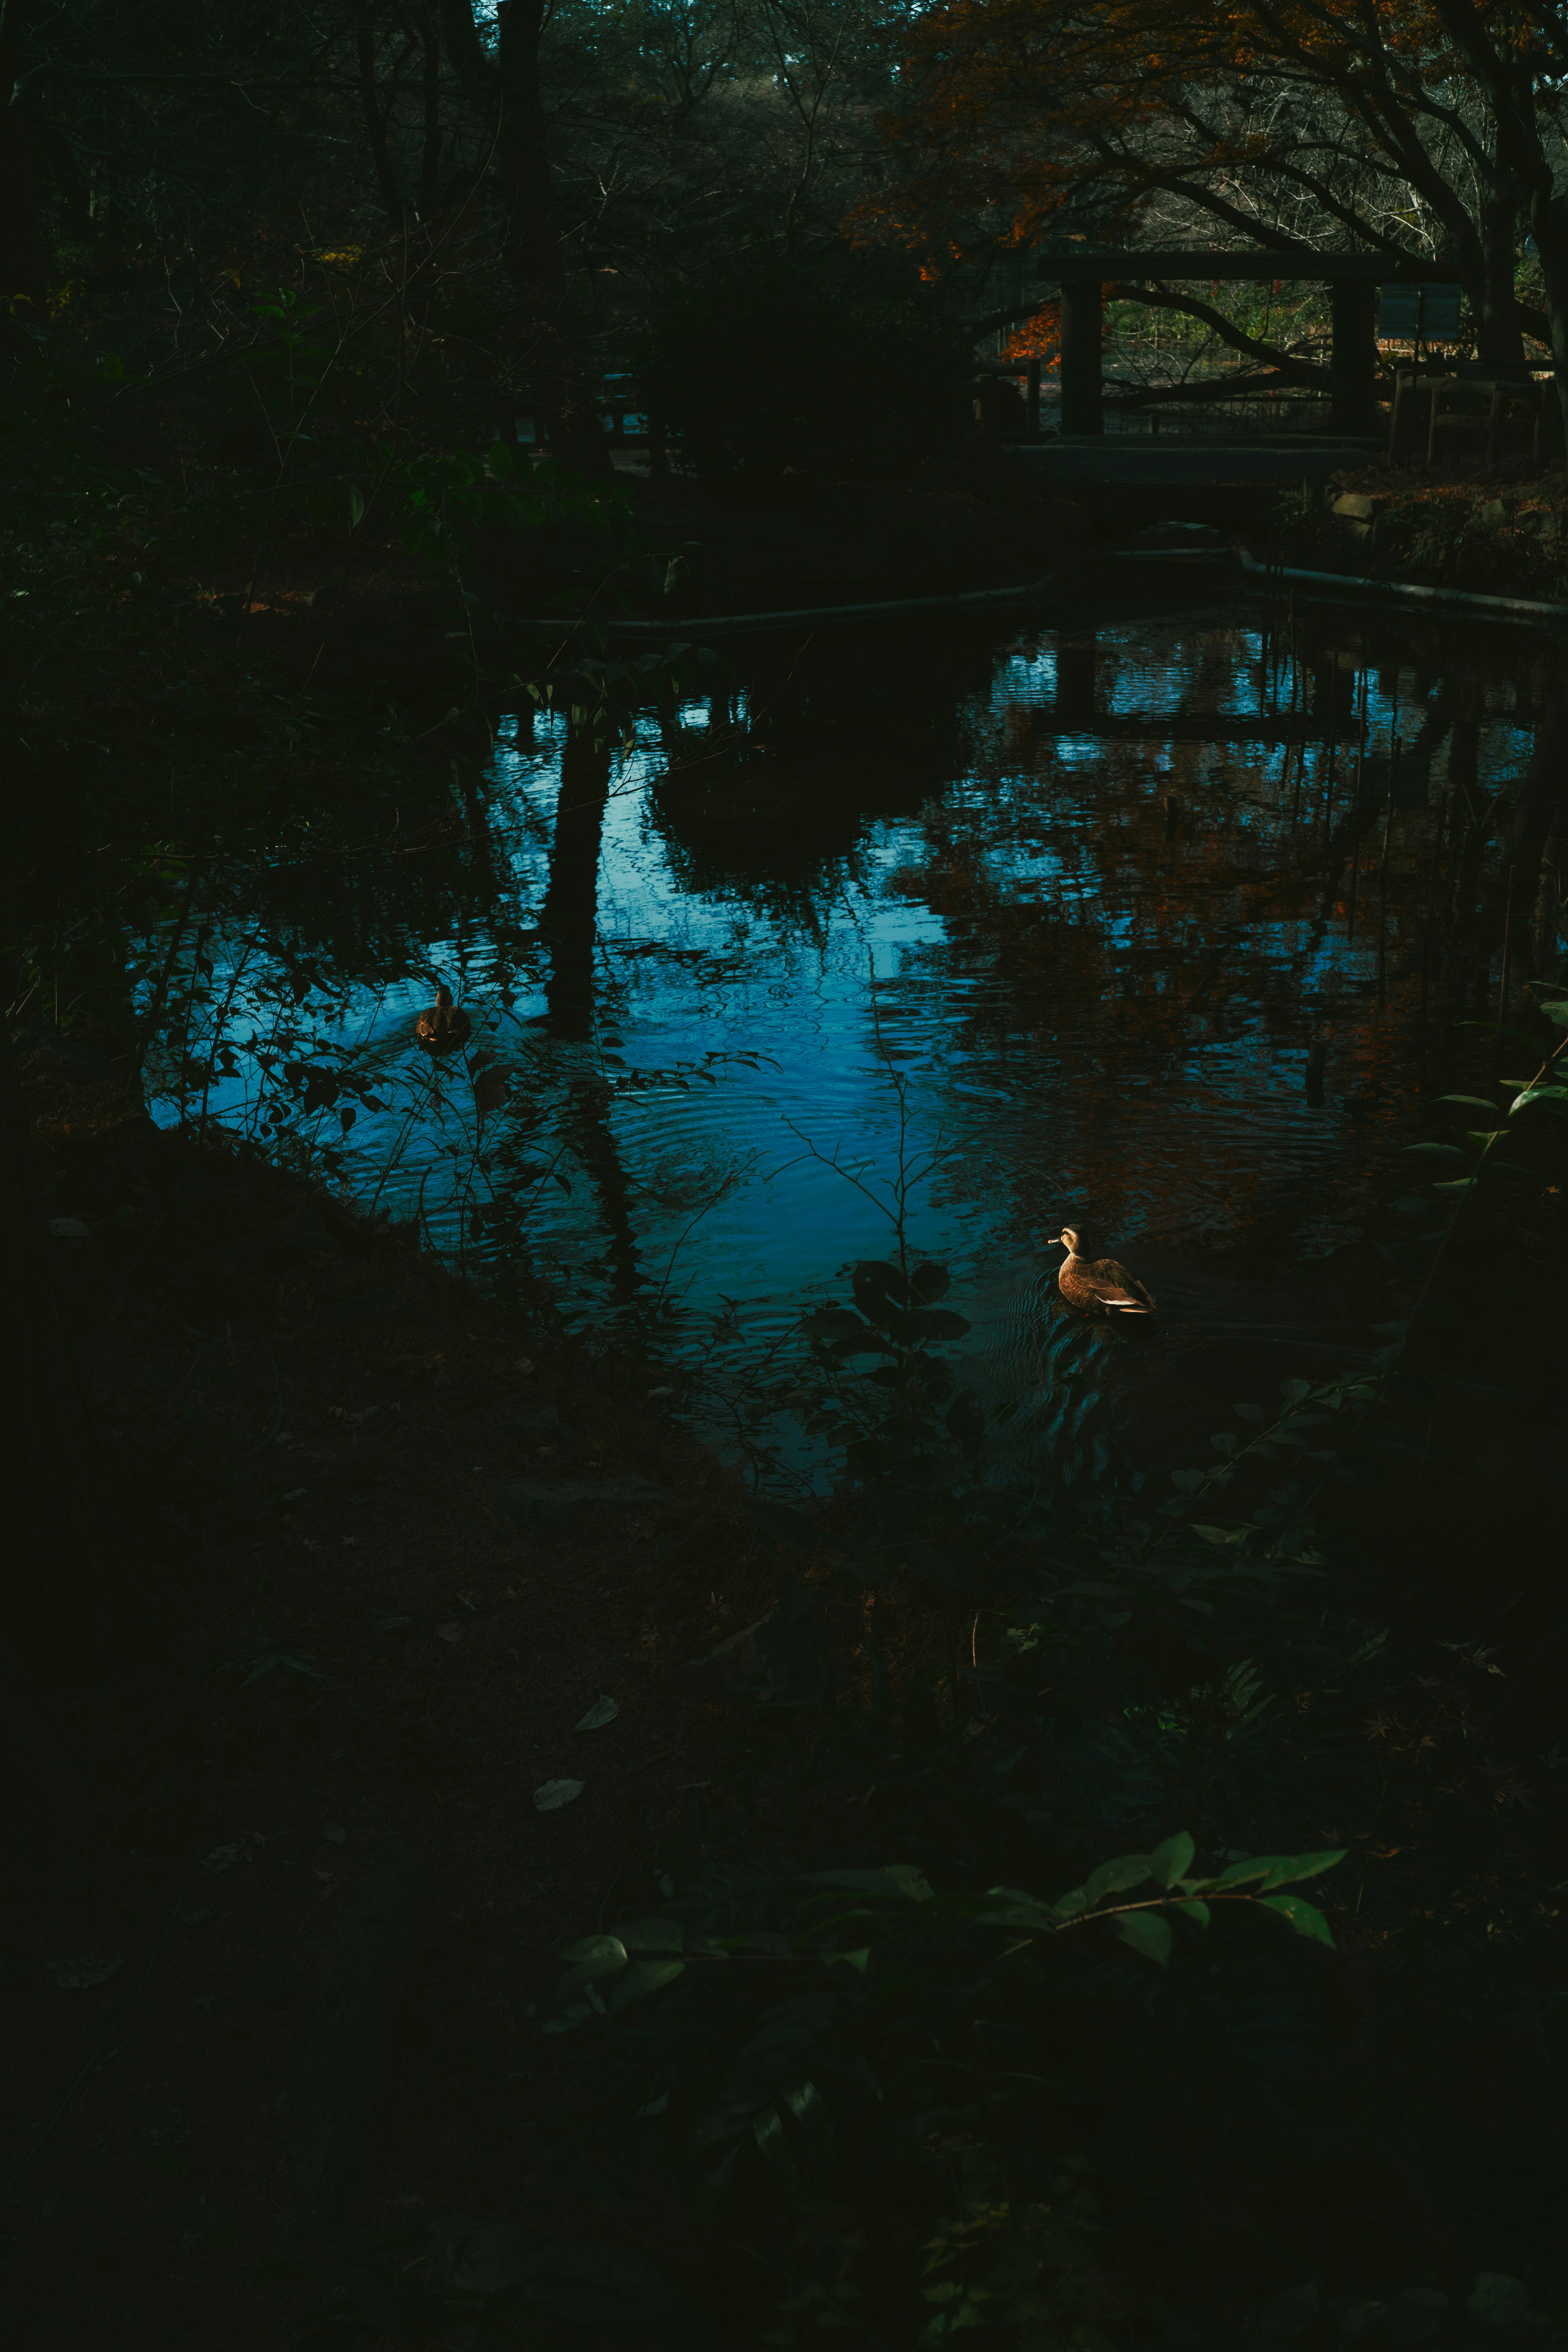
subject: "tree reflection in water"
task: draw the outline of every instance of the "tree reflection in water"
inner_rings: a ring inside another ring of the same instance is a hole
[[[675,1345],[707,1351],[715,1315],[737,1360],[775,1342],[847,1258],[885,1246],[873,1212],[792,1142],[790,1121],[826,1152],[885,1160],[893,1136],[882,1053],[907,1074],[922,1145],[942,1131],[957,1149],[917,1203],[920,1242],[967,1280],[1033,1295],[1044,1236],[1073,1213],[1118,1243],[1264,1266],[1321,1255],[1353,1234],[1390,1183],[1412,1125],[1423,1045],[1432,1080],[1462,1045],[1452,1017],[1496,1001],[1505,919],[1513,988],[1547,950],[1555,915],[1539,884],[1561,861],[1563,713],[1536,641],[1322,607],[1261,619],[1256,608],[1077,617],[1000,645],[967,630],[745,649],[713,698],[650,713],[630,754],[502,722],[489,774],[466,779],[417,851],[257,865],[226,877],[217,937],[252,940],[250,970],[302,976],[318,1059],[353,1050],[386,1091],[385,1118],[363,1112],[340,1147],[345,1181],[369,1192],[400,1118],[410,1137],[382,1198],[405,1206],[421,1185],[432,1233],[447,1245],[553,1267],[590,1314],[628,1314],[653,1300],[679,1248]],[[455,1071],[438,1104],[407,1092],[408,1025],[437,976],[479,1014],[510,1085],[480,1129]],[[212,1092],[218,1117],[244,1117],[245,1071]],[[248,981],[229,1010],[232,1033],[258,1011]]]

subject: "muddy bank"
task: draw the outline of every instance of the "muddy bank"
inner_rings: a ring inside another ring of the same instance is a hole
[[[502,688],[512,672],[529,675],[579,619],[668,618],[676,636],[708,616],[1005,588],[1053,576],[1084,538],[1085,527],[1070,504],[1000,457],[931,483],[790,477],[770,489],[719,488],[678,474],[658,482],[623,473],[614,486],[626,509],[604,531],[556,520],[522,532],[481,531],[451,580],[441,581],[392,543],[367,537],[349,556],[308,541],[280,542],[254,561],[247,549],[187,584],[188,617],[310,689],[389,693],[416,708]]]
[[[881,600],[1005,587],[1049,576],[1084,534],[1074,508],[1000,455],[950,478],[914,483],[788,478],[771,492],[720,490],[684,478],[637,486],[633,495],[638,526],[661,546],[689,549],[677,604],[696,614]]]
[[[604,2233],[538,2168],[570,2102],[570,2045],[544,2036],[563,1938],[659,1900],[655,1872],[693,1870],[721,1832],[726,1711],[680,1669],[763,1612],[774,1570],[728,1478],[671,1418],[656,1371],[563,1340],[542,1294],[487,1301],[388,1228],[262,1163],[194,1149],[129,1111],[113,1058],[31,1036],[19,1045],[48,1200],[53,1253],[91,1396],[115,1454],[142,1642],[109,1690],[43,1693],[39,1730],[60,1801],[14,1871],[7,1965],[15,2013],[2,2173],[15,2180],[10,2294],[38,2352],[110,2335],[122,2346],[271,2345],[323,2298],[315,2266],[348,2213],[391,2238],[452,2210],[504,2211],[578,2239]],[[694,2219],[668,2209],[633,2227],[676,2275],[702,2251]],[[553,1780],[583,1784],[567,1803],[541,1811],[534,1793]],[[619,1711],[592,1731],[576,1728],[607,1696]]]
[[[1268,549],[1274,560],[1306,568],[1547,601],[1568,601],[1568,477],[1555,474],[1458,480],[1424,480],[1380,465],[1339,472],[1330,484],[1282,502],[1280,528]]]

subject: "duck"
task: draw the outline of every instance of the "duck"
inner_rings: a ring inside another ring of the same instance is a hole
[[[468,1013],[456,1008],[449,990],[442,985],[438,990],[436,1004],[419,1015],[416,1024],[416,1035],[419,1044],[432,1055],[443,1055],[456,1051],[467,1042],[471,1033],[472,1024]]]
[[[1074,1307],[1142,1315],[1153,1313],[1156,1303],[1145,1286],[1121,1262],[1110,1257],[1090,1259],[1084,1252],[1079,1229],[1065,1226],[1056,1239],[1069,1252],[1058,1275],[1058,1285],[1062,1296]]]

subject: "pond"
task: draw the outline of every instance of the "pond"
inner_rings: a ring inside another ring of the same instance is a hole
[[[298,854],[229,877],[184,1061],[150,1067],[162,1118],[208,1113],[296,1153],[312,1148],[355,1199],[422,1220],[433,1243],[479,1275],[517,1264],[551,1276],[571,1318],[639,1328],[683,1379],[735,1398],[788,1350],[802,1307],[842,1294],[852,1261],[889,1254],[899,1193],[912,1244],[952,1267],[955,1296],[1005,1357],[1048,1289],[1063,1221],[1079,1223],[1142,1268],[1289,1274],[1346,1247],[1400,1182],[1400,1151],[1416,1131],[1423,1060],[1440,1051],[1437,886],[1459,824],[1527,768],[1550,689],[1545,651],[1530,636],[1449,629],[1330,605],[1267,612],[1254,597],[1204,604],[1201,578],[1101,568],[1101,597],[983,626],[755,644],[726,653],[710,692],[638,720],[631,747],[608,752],[529,716],[500,719],[486,772],[455,771],[451,822],[410,855],[390,841],[346,861]],[[413,1034],[439,982],[474,1024],[464,1051],[432,1061]],[[1485,963],[1463,981],[1489,1004]]]

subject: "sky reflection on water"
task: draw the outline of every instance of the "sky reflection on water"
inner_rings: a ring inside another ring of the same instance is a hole
[[[1320,608],[1304,618],[1300,667],[1267,640],[1256,608],[1212,608],[1010,635],[784,649],[737,656],[732,690],[640,724],[632,755],[612,765],[503,721],[491,771],[466,801],[454,860],[418,881],[372,857],[356,883],[374,909],[357,956],[341,910],[328,923],[308,859],[265,917],[237,906],[219,940],[218,982],[251,937],[228,1027],[264,1019],[251,982],[308,952],[320,1037],[352,1047],[386,1109],[359,1112],[344,1142],[346,1182],[406,1215],[420,1203],[434,1238],[474,1265],[518,1245],[487,1204],[527,1202],[521,1246],[592,1321],[674,1303],[667,1344],[693,1357],[775,1344],[857,1256],[885,1253],[890,1228],[876,1202],[899,1163],[898,1070],[907,1081],[908,1153],[938,1162],[913,1195],[913,1237],[968,1290],[1029,1286],[1065,1218],[1114,1242],[1277,1266],[1327,1254],[1356,1235],[1413,1131],[1419,959],[1435,813],[1449,788],[1455,711],[1479,714],[1463,753],[1492,791],[1530,758],[1531,673],[1388,628],[1373,646],[1354,938],[1350,929],[1350,792],[1363,617]],[[506,1068],[510,1095],[478,1138],[469,1071],[456,1059],[434,1071],[412,1045],[412,1019],[444,977]],[[245,1057],[213,1108],[237,1122],[254,1074]],[[1313,1038],[1325,1045],[1321,1101],[1303,1083]],[[1403,749],[1388,812],[1391,744]]]

